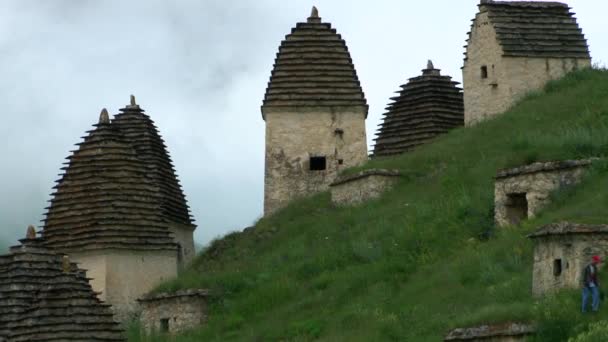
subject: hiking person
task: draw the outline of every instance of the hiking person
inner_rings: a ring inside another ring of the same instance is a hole
[[[586,266],[584,270],[583,277],[582,309],[582,312],[585,313],[589,296],[591,296],[592,300],[592,311],[596,313],[599,309],[600,301],[600,292],[598,278],[598,266],[602,260],[597,254],[592,257],[591,263]]]

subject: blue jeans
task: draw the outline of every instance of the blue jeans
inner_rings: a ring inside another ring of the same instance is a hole
[[[597,286],[593,287],[589,287],[585,286],[583,289],[582,298],[582,312],[585,313],[586,311],[587,304],[590,294],[592,298],[592,311],[596,313],[599,309],[600,299],[600,295],[599,290]]]

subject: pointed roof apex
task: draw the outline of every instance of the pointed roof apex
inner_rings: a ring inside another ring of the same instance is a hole
[[[434,66],[432,60],[429,59],[427,63],[427,69],[434,69]]]
[[[106,108],[103,108],[101,111],[99,119],[99,124],[110,124],[110,121],[108,112]]]
[[[312,8],[310,17],[307,20],[308,23],[321,23],[321,18],[319,17],[319,13],[317,8],[315,7],[317,6],[313,6]]]
[[[433,64],[432,60],[429,59],[427,63],[427,65],[426,69],[423,69],[423,75],[429,75],[436,76],[440,76],[440,70],[435,68]]]
[[[136,103],[136,100],[134,95],[130,95],[130,101],[129,105],[127,105],[125,109],[132,109],[136,110],[141,111],[141,110],[140,106]]]
[[[36,239],[36,231],[34,226],[32,225],[27,226],[26,239]]]

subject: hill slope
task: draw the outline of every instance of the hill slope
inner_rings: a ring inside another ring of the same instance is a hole
[[[556,341],[585,330],[588,318],[578,316],[578,293],[569,293],[537,303],[531,297],[532,244],[523,236],[539,225],[563,219],[582,222],[608,222],[608,164],[598,161],[580,186],[555,194],[555,202],[537,218],[515,228],[497,231],[493,223],[493,177],[497,169],[543,160],[583,158],[608,155],[608,72],[604,70],[584,70],[548,85],[545,90],[531,95],[503,116],[471,128],[459,129],[414,152],[394,158],[374,160],[364,167],[400,169],[407,177],[381,199],[356,208],[332,208],[327,193],[297,202],[272,217],[262,219],[254,228],[216,241],[197,258],[193,266],[176,280],[163,285],[159,291],[191,287],[208,287],[218,294],[211,306],[209,326],[178,337],[176,341],[391,341],[439,341],[448,329],[459,325],[513,319],[530,319],[542,323],[539,340]],[[132,340],[140,339],[134,331]]]

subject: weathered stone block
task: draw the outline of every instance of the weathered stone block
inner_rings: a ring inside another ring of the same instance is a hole
[[[332,203],[339,205],[356,205],[381,196],[386,191],[391,188],[398,180],[400,176],[400,172],[395,170],[370,169],[351,175],[338,177],[336,181],[330,185]]]
[[[160,332],[174,334],[197,327],[205,323],[208,317],[207,310],[207,300],[209,293],[207,290],[186,290],[173,293],[165,293],[154,295],[149,295],[138,300],[141,306],[141,311],[140,320],[142,327],[147,333],[156,332]]]
[[[458,328],[449,332],[443,341],[466,341],[473,342],[477,341],[492,342],[515,342],[526,341],[527,338],[535,333],[535,328],[531,325],[523,323],[516,323],[511,322],[499,324],[485,325],[467,328]]]
[[[497,174],[495,184],[495,221],[500,227],[518,223],[524,219],[533,217],[548,203],[551,192],[566,186],[574,185],[579,182],[586,168],[593,162],[592,158],[582,160],[571,160],[547,162],[539,162],[524,166],[510,169],[500,170]]]
[[[608,256],[608,225],[589,225],[564,222],[546,225],[527,237],[534,239],[533,287],[533,294],[537,296],[550,293],[566,288],[581,288],[584,267],[589,263],[593,255]]]

